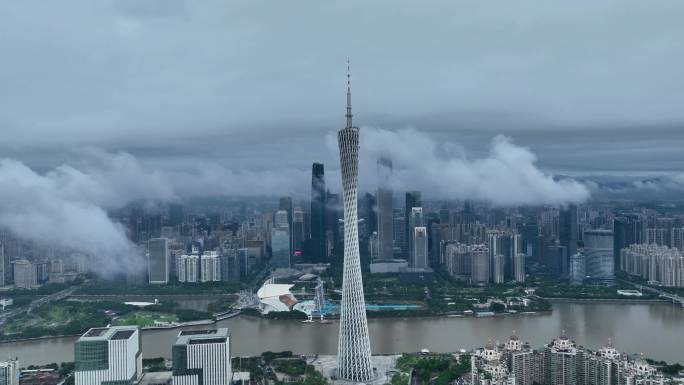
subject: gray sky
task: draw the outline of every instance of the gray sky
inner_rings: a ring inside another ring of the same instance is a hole
[[[684,22],[683,1],[524,1],[490,3],[478,1],[364,1],[320,2],[138,0],[49,2],[25,0],[0,2],[0,45],[3,59],[0,68],[0,121],[2,155],[48,169],[64,159],[63,151],[86,145],[128,151],[146,161],[177,162],[189,159],[206,159],[239,168],[271,169],[285,165],[305,169],[314,160],[334,161],[324,143],[326,134],[344,124],[344,63],[348,55],[352,61],[354,110],[357,124],[392,130],[411,126],[438,139],[460,143],[472,157],[484,155],[495,134],[504,134],[536,153],[539,167],[550,172],[582,173],[587,172],[675,171],[684,168],[681,149],[684,144]]]
[[[135,200],[169,202],[188,197],[216,195],[292,195],[299,201],[310,193],[310,168],[313,161],[325,162],[328,187],[340,189],[335,131],[344,124],[345,60],[351,58],[355,123],[361,127],[360,189],[373,190],[377,185],[375,161],[381,155],[393,159],[395,190],[421,189],[427,197],[475,199],[498,205],[540,204],[559,205],[597,197],[668,198],[684,196],[684,75],[684,4],[681,0],[465,1],[366,1],[70,0],[54,1],[0,1],[0,225],[32,239],[61,243],[102,259],[108,270],[125,268],[136,254],[121,225],[108,218],[107,211]]]

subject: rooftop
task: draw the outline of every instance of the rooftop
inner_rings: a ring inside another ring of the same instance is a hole
[[[90,329],[81,336],[77,341],[92,341],[123,340],[128,339],[138,330],[138,326],[112,326],[114,327],[102,328],[94,328]]]
[[[225,342],[230,336],[230,333],[227,328],[221,328],[217,329],[191,330],[181,331],[178,336],[175,345],[193,345],[198,344],[221,343]]]

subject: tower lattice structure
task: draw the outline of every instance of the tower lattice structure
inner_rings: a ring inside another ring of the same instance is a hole
[[[339,378],[357,382],[367,382],[373,380],[373,370],[371,358],[371,351],[367,321],[359,253],[357,206],[358,160],[359,146],[359,128],[353,126],[351,108],[350,76],[348,72],[347,87],[347,102],[346,127],[338,131],[338,143],[340,156],[344,203],[344,263],[337,363],[337,374]]]

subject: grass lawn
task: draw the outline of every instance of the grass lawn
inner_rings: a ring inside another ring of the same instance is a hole
[[[155,321],[166,322],[178,322],[179,320],[177,316],[173,314],[153,312],[135,311],[114,320],[113,324],[118,326],[123,325],[137,325],[141,327],[153,326]]]

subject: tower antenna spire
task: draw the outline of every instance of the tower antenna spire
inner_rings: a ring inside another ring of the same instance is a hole
[[[346,120],[347,124],[346,125],[347,128],[351,128],[353,125],[352,126],[352,121],[351,102],[350,79],[350,62],[348,58],[347,59],[347,99]]]

